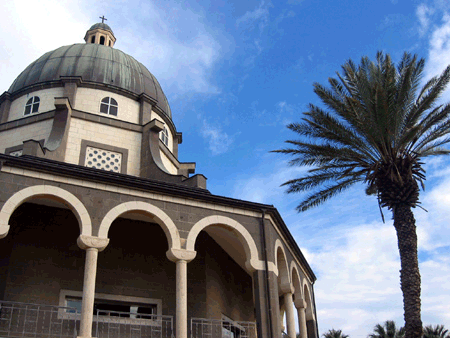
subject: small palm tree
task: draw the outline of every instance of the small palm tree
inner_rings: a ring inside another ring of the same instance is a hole
[[[342,333],[342,330],[337,330],[331,329],[322,335],[324,336],[322,337],[327,338],[348,338],[349,336],[345,334]]]
[[[377,324],[374,328],[374,333],[369,335],[368,337],[371,338],[401,338],[405,337],[405,332],[404,328],[397,329],[394,321],[389,321],[388,319],[383,325]]]
[[[289,194],[317,189],[298,205],[297,210],[304,211],[320,204],[358,182],[366,183],[366,192],[377,196],[380,206],[388,208],[392,213],[398,241],[401,265],[400,277],[403,299],[406,336],[412,338],[422,338],[421,303],[420,298],[421,282],[418,263],[416,226],[412,208],[419,205],[419,187],[425,178],[422,159],[428,156],[450,154],[449,150],[441,148],[450,141],[450,105],[437,105],[436,101],[445,89],[450,79],[450,66],[439,76],[428,81],[423,87],[419,88],[425,61],[406,52],[396,69],[389,55],[379,52],[375,63],[364,57],[358,67],[350,60],[343,67],[343,75],[337,73],[338,79],[329,78],[330,89],[314,83],[314,90],[328,110],[311,104],[300,123],[292,123],[287,127],[300,135],[301,140],[287,141],[293,147],[274,151],[292,155],[291,164],[311,167],[307,175],[286,182]]]
[[[427,325],[429,326],[424,327],[424,333],[423,337],[426,338],[450,338],[450,335],[447,329],[445,329],[444,325],[437,325],[433,327],[432,325]]]

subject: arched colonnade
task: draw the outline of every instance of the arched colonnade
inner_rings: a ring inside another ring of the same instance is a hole
[[[14,211],[23,203],[43,198],[50,199],[63,204],[70,209],[78,220],[80,234],[77,240],[78,246],[86,252],[84,275],[80,330],[79,337],[92,337],[93,310],[94,304],[98,254],[106,248],[109,243],[108,232],[114,220],[128,213],[137,212],[144,213],[151,217],[153,222],[159,224],[166,235],[169,249],[166,254],[168,259],[176,263],[176,328],[177,338],[187,338],[187,263],[193,260],[196,256],[195,245],[197,237],[201,231],[208,227],[218,225],[225,227],[237,234],[238,239],[244,249],[246,257],[245,267],[249,273],[262,269],[263,263],[259,258],[257,246],[248,230],[238,222],[228,217],[216,215],[204,217],[191,228],[185,240],[181,239],[178,229],[171,218],[161,209],[147,202],[137,201],[124,202],[114,207],[106,213],[101,222],[97,234],[94,233],[89,212],[80,200],[74,195],[68,191],[58,187],[49,185],[39,185],[25,188],[12,195],[3,205],[0,211],[0,238],[6,237],[10,229],[9,220]],[[309,286],[305,280],[300,278],[299,269],[294,261],[288,266],[285,252],[281,241],[277,240],[275,249],[276,255],[275,269],[278,273],[279,288],[283,292],[288,320],[288,331],[289,337],[295,338],[295,325],[293,321],[293,306],[297,307],[300,329],[302,338],[307,338],[306,329],[307,312],[312,316],[311,306]]]
[[[289,266],[286,253],[283,245],[278,238],[275,244],[275,252],[276,264],[278,271],[278,279],[277,277],[279,295],[283,297],[283,301],[282,306],[279,306],[280,310],[280,325],[283,329],[283,324],[284,315],[286,315],[286,331],[289,338],[293,338],[297,336],[296,331],[294,307],[297,312],[298,324],[301,338],[307,338],[316,337],[315,328],[315,318],[313,308],[313,304],[311,300],[311,291],[308,283],[305,278],[301,278],[300,270],[295,261],[291,261]],[[309,328],[306,322],[310,323]]]

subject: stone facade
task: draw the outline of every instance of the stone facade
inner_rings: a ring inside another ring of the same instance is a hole
[[[93,314],[114,309],[125,310],[128,320],[155,327],[159,321],[138,321],[143,315],[175,318],[174,332],[177,338],[198,337],[197,325],[219,325],[219,336],[279,338],[284,330],[290,338],[296,337],[295,315],[302,338],[318,338],[313,286],[316,278],[279,214],[273,206],[237,200],[211,194],[206,188],[206,178],[200,174],[194,175],[196,163],[179,163],[178,146],[183,139],[170,118],[170,108],[157,103],[154,98],[166,98],[162,92],[145,91],[141,94],[100,81],[102,75],[95,73],[84,83],[82,75],[56,76],[44,75],[53,80],[33,83],[28,77],[26,86],[13,85],[14,91],[0,95],[0,152],[0,237],[2,241],[0,248],[0,302],[21,302],[61,306],[58,318],[79,320],[79,337],[93,337],[93,323],[107,320]],[[94,154],[92,149],[102,151],[95,161],[115,161],[111,156],[121,155],[117,170],[109,171],[105,163],[100,166],[103,170],[92,168],[88,155]],[[99,107],[104,96],[116,98],[119,114],[112,116],[102,113]],[[25,99],[31,95],[42,97],[42,104],[36,112],[23,117]],[[72,314],[61,307],[74,305],[78,312]],[[160,133],[165,127],[169,138],[167,146]],[[98,43],[92,35],[86,34],[88,43]],[[100,30],[109,33],[107,24],[101,24]],[[258,328],[252,335],[247,323]]]

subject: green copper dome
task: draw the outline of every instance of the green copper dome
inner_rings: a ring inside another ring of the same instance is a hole
[[[99,89],[123,90],[137,95],[146,94],[157,102],[157,106],[171,119],[171,111],[166,97],[156,78],[148,71],[146,67],[132,57],[117,49],[97,44],[77,44],[61,47],[45,54],[32,63],[18,76],[8,91],[12,94],[38,84],[42,85],[56,83],[62,77],[81,77],[83,83],[100,84]],[[97,23],[91,27],[102,25],[108,26],[103,23]]]

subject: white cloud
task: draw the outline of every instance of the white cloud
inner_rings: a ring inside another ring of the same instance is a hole
[[[370,224],[364,224],[354,227],[346,227],[342,224],[328,228],[328,234],[320,239],[323,244],[319,251],[311,252],[301,249],[308,252],[307,256],[311,265],[318,276],[318,280],[315,287],[317,307],[320,313],[319,325],[324,322],[337,328],[342,329],[352,337],[366,336],[375,324],[388,319],[401,319],[401,294],[399,286],[399,263],[394,226],[375,222]],[[332,327],[321,327],[322,333]]]
[[[281,204],[282,199],[285,197],[284,191],[287,189],[284,187],[280,187],[283,183],[294,177],[299,176],[307,171],[307,168],[293,167],[289,167],[286,162],[277,162],[273,160],[280,155],[270,154],[268,160],[272,160],[272,163],[278,163],[273,167],[279,169],[269,173],[258,173],[246,178],[236,180],[236,182],[232,193],[232,197],[255,202],[269,204]]]
[[[221,36],[220,31],[215,31],[214,36],[203,22],[202,13],[196,13],[190,9],[182,8],[174,2],[168,1],[159,8],[154,2],[128,1],[109,3],[105,12],[104,3],[85,1],[74,2],[50,0],[34,2],[24,0],[4,1],[0,6],[3,15],[0,30],[4,47],[0,52],[2,78],[0,84],[1,90],[6,90],[23,69],[34,60],[46,52],[64,45],[76,43],[84,43],[83,38],[86,31],[92,24],[99,21],[98,15],[86,17],[86,13],[104,13],[117,39],[116,47],[131,55],[146,66],[161,82],[165,91],[180,94],[192,92],[199,93],[218,93],[219,89],[211,83],[210,72],[215,63],[224,52],[219,40]],[[35,24],[38,18],[39,24]]]
[[[33,61],[46,52],[61,46],[83,41],[84,34],[91,24],[85,17],[82,9],[77,6],[70,6],[64,1],[49,0],[43,1],[35,1],[17,0],[15,1],[4,1],[0,3],[0,11],[2,15],[2,23],[0,27],[0,34],[2,38],[2,47],[0,51],[0,71],[2,75],[0,79],[0,93],[7,90],[17,76]]]
[[[442,24],[436,27],[433,31],[429,42],[430,44],[427,63],[426,70],[426,74],[427,78],[438,75],[448,66],[450,58],[450,17],[448,14],[444,14],[442,18]]]
[[[203,126],[201,130],[202,136],[208,141],[209,147],[213,155],[218,155],[227,152],[229,148],[233,142],[233,137],[230,137],[227,133],[222,131],[220,127],[210,125],[206,120],[203,120]]]
[[[429,17],[433,12],[433,10],[429,8],[426,4],[423,3],[418,6],[416,10],[416,14],[419,20],[420,27],[419,28],[419,34],[422,36],[426,33],[430,24],[430,17]]]
[[[236,26],[239,28],[243,28],[251,30],[258,26],[261,33],[268,24],[269,14],[268,6],[262,0],[258,7],[252,11],[248,11],[241,17],[236,20]]]
[[[318,277],[315,288],[317,306],[319,310],[319,325],[325,321],[329,327],[321,327],[321,333],[333,327],[341,328],[352,337],[366,337],[375,324],[388,320],[395,320],[399,326],[403,325],[403,319],[402,296],[399,284],[399,272],[400,266],[395,231],[392,224],[383,224],[376,222],[371,224],[363,224],[357,227],[345,228],[342,224],[338,224],[336,229],[330,227],[328,235],[319,239],[324,243],[318,251],[311,252],[302,248]],[[446,286],[450,276],[449,260],[450,256],[448,252],[443,255],[433,255],[426,261],[420,263],[422,279],[422,315],[424,324],[444,324],[448,325],[450,317],[448,306],[450,299],[450,287]]]
[[[127,28],[123,33],[121,45],[128,52],[145,65],[164,84],[173,92],[179,94],[190,92],[216,94],[221,91],[210,81],[211,69],[223,51],[220,42],[215,39],[202,22],[202,16],[188,9],[182,9],[169,2],[165,8],[159,8],[150,2],[145,5],[145,15],[141,15],[137,20],[132,16],[127,17]]]
[[[285,210],[280,210],[287,225],[318,278],[314,288],[318,314],[318,320],[321,334],[332,328],[341,329],[352,337],[367,337],[377,323],[382,323],[387,320],[395,320],[398,326],[403,326],[403,303],[399,280],[400,266],[396,233],[392,223],[390,211],[384,211],[387,224],[382,224],[375,199],[370,196],[365,196],[362,187],[358,186],[329,201],[321,207],[306,213],[297,214],[293,209],[302,196],[298,195],[285,195],[279,185],[287,180],[303,175],[305,168],[287,167],[285,163],[277,163],[272,171],[256,173],[243,180],[237,180],[233,197],[269,204],[282,205]],[[447,222],[450,217],[450,179],[442,172],[438,172],[439,168],[447,167],[450,163],[441,159],[434,159],[427,164],[427,174],[430,178],[430,189],[422,193],[421,200],[428,213],[418,209],[414,209],[419,240],[420,267],[422,279],[422,316],[424,324],[443,324],[450,327],[450,283],[450,227]],[[282,100],[277,106],[282,110],[286,105]],[[438,185],[435,180],[443,180]]]

